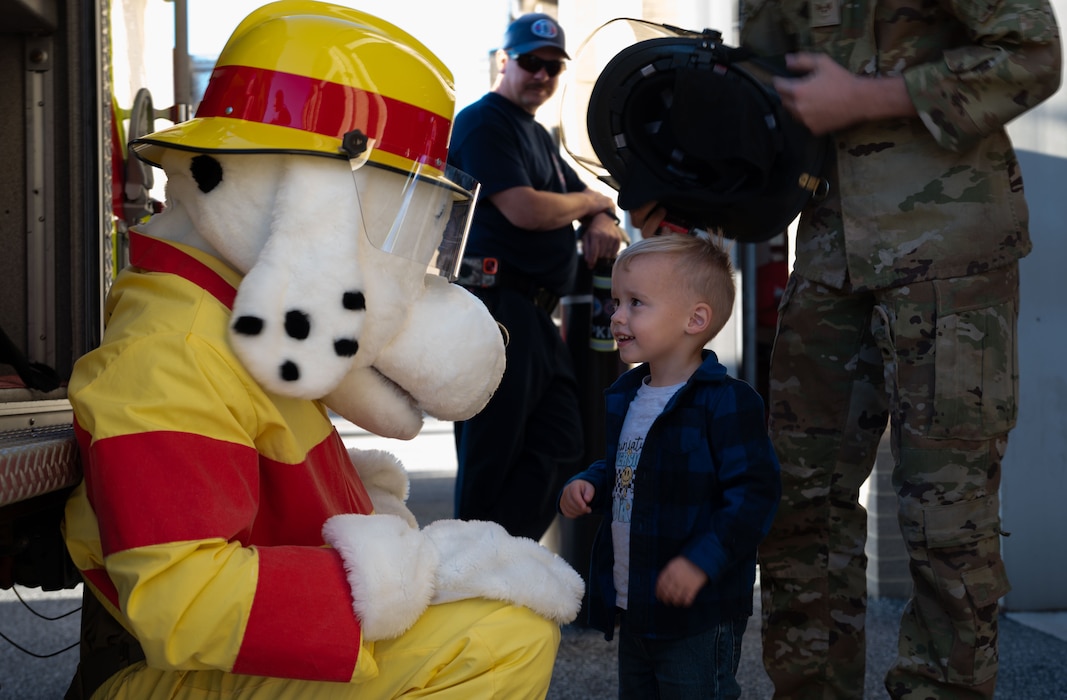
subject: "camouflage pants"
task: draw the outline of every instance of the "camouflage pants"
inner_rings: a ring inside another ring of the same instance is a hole
[[[826,288],[794,275],[785,290],[770,371],[770,428],[782,466],[783,498],[773,529],[760,550],[764,665],[775,684],[777,698],[860,698],[864,697],[867,514],[858,501],[860,487],[871,472],[879,441],[889,424],[899,522],[909,556],[913,591],[901,621],[898,659],[884,681],[893,698],[992,698],[998,664],[997,631],[998,599],[1010,589],[1000,553],[999,490],[1001,461],[1016,414],[1018,267],[1014,265],[985,274],[856,294]]]

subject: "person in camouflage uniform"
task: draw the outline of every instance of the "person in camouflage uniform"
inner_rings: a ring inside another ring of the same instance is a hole
[[[1004,124],[1049,97],[1059,86],[1062,56],[1057,25],[1047,0],[1003,0],[993,3],[913,0],[743,0],[741,45],[763,55],[789,54],[788,66],[803,77],[778,79],[775,86],[790,113],[817,134],[833,134],[826,198],[808,205],[800,218],[794,271],[784,293],[770,369],[770,430],[782,464],[783,498],[778,517],[760,551],[764,663],[780,698],[862,698],[864,694],[867,512],[858,503],[859,488],[871,472],[879,440],[889,424],[900,524],[910,559],[913,592],[901,620],[898,659],[884,681],[893,698],[990,698],[997,678],[997,600],[1010,589],[1000,551],[999,488],[1002,458],[1016,417],[1018,260],[1031,250],[1021,175]]]

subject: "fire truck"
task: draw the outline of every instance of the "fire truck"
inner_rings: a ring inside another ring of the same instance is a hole
[[[153,129],[156,118],[178,121],[188,117],[188,103],[157,110],[147,89],[138,90],[129,105],[119,105],[113,94],[111,43],[112,12],[143,12],[145,3],[110,3],[106,0],[0,0],[0,85],[6,98],[0,102],[2,182],[0,189],[0,387],[0,589],[20,585],[52,590],[74,587],[81,581],[66,555],[58,526],[67,494],[81,477],[65,385],[76,359],[100,342],[103,301],[112,280],[124,262],[126,229],[159,209],[151,196],[152,170],[125,154],[125,141]],[[176,62],[175,86],[189,86],[189,60]],[[173,2],[176,28],[186,16],[185,0]]]

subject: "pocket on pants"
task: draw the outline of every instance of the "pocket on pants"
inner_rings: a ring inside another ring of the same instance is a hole
[[[989,284],[995,291],[983,302],[973,305],[973,294],[951,288],[956,285],[972,283],[950,280],[934,283],[939,297],[935,345],[934,411],[930,437],[969,439],[984,439],[1005,433],[1015,425],[1017,413],[1018,364],[1016,331],[1017,323],[1017,287],[1007,284]]]
[[[966,685],[981,684],[993,677],[999,664],[997,646],[999,599],[1011,590],[1005,566],[997,553],[999,546],[998,498],[983,498],[974,501],[923,509],[925,538],[929,562],[935,578],[937,605],[944,617],[940,620],[935,616],[928,618],[929,645],[936,651],[930,658],[944,659],[946,678],[949,682]]]
[[[959,573],[966,596],[959,604],[959,609],[949,613],[961,616],[955,618],[955,636],[948,653],[947,678],[949,682],[965,685],[980,685],[994,677],[999,667],[998,634],[999,599],[1011,591],[1004,563],[999,560],[988,565],[972,569],[965,569]]]

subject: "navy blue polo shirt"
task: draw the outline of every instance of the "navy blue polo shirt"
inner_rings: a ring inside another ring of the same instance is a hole
[[[467,255],[497,257],[504,269],[518,271],[535,283],[562,295],[571,292],[577,261],[574,227],[570,225],[549,231],[532,231],[516,227],[489,201],[488,196],[518,186],[528,186],[540,191],[563,193],[586,190],[586,186],[571,167],[561,159],[558,146],[546,129],[531,114],[501,95],[490,92],[455,116],[448,160],[454,166],[474,177],[482,186],[466,248]]]

